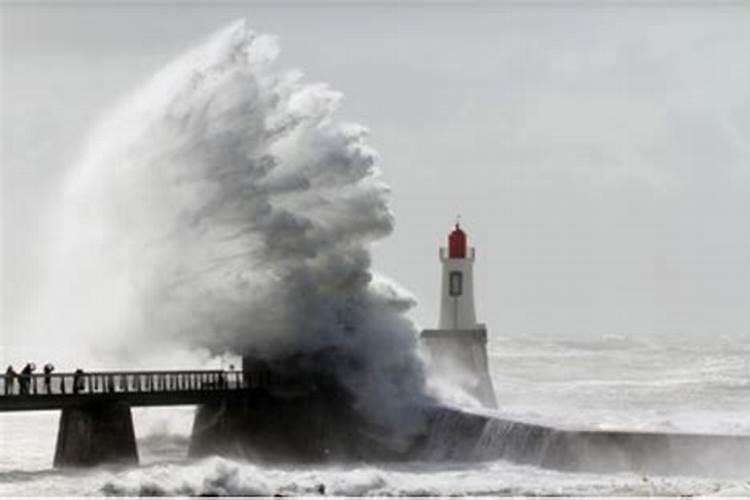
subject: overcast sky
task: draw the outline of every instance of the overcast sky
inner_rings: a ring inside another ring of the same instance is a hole
[[[347,95],[339,118],[363,123],[371,129],[371,142],[381,154],[385,179],[391,186],[397,231],[375,249],[375,268],[399,281],[420,300],[412,317],[426,328],[437,323],[440,269],[437,253],[458,212],[476,250],[477,314],[494,335],[737,335],[750,334],[750,5],[712,7],[642,4],[635,8],[607,4],[460,4],[281,6],[251,4],[122,6],[109,4],[2,6],[1,80],[3,329],[9,328],[17,311],[32,305],[43,274],[39,259],[47,240],[45,216],[55,201],[64,174],[74,161],[86,131],[116,100],[182,51],[234,19],[245,17],[256,31],[278,35],[282,49],[280,66],[301,68],[310,80],[326,82]]]

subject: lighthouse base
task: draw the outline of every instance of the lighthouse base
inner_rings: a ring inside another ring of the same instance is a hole
[[[434,376],[460,389],[467,394],[473,397],[485,407],[490,408],[497,408],[497,403],[493,386],[488,369],[488,361],[486,349],[487,339],[487,332],[484,327],[473,329],[429,329],[421,332],[421,343],[427,357],[430,369]]]

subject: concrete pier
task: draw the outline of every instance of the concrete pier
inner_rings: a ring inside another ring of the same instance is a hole
[[[376,423],[362,410],[355,395],[328,368],[343,364],[356,371],[357,364],[338,351],[322,351],[314,355],[292,356],[261,366],[250,362],[242,373],[220,371],[87,373],[80,388],[73,390],[76,374],[55,374],[48,387],[43,376],[32,381],[30,394],[17,386],[0,389],[0,412],[61,409],[54,463],[56,467],[95,466],[108,463],[137,464],[138,457],[130,406],[198,404],[189,452],[194,457],[213,454],[244,457],[259,462],[293,463],[298,462],[405,461],[466,462],[501,459],[548,468],[580,472],[606,472],[629,471],[646,474],[673,474],[747,478],[747,465],[750,461],[750,436],[706,435],[680,433],[611,431],[558,428],[551,426],[508,420],[489,410],[461,409],[443,406],[415,407],[409,425]],[[491,390],[484,349],[487,334],[481,329],[448,331],[425,331],[424,340],[436,352],[446,354],[446,367],[457,360],[487,379],[474,386],[478,390]]]
[[[114,401],[92,403],[80,406],[62,408],[60,417],[54,461],[54,467],[92,466],[107,463],[138,464],[138,455],[130,406],[125,403]]]

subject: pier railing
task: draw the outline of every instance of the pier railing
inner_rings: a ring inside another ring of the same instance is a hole
[[[271,372],[261,372],[225,371],[219,370],[209,371],[142,371],[120,372],[90,372],[17,375],[10,377],[6,375],[0,376],[0,398],[6,398],[37,396],[60,396],[90,394],[108,394],[197,392],[242,390],[269,386],[271,377]]]

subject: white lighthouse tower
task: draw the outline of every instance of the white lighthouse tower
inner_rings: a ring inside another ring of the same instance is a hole
[[[474,303],[473,284],[473,269],[475,258],[475,249],[468,246],[467,236],[457,222],[454,229],[448,236],[448,246],[439,248],[439,257],[442,265],[441,305],[438,329],[430,329],[422,331],[421,340],[426,352],[433,375],[455,385],[487,407],[496,408],[497,404],[491,379],[489,375],[486,350],[487,332],[485,325],[477,323]]]
[[[477,328],[473,294],[473,267],[475,256],[475,248],[467,248],[467,239],[465,233],[456,222],[455,228],[448,236],[448,247],[440,247],[439,256],[442,263],[441,311],[440,315],[439,328],[448,330],[471,329]]]

